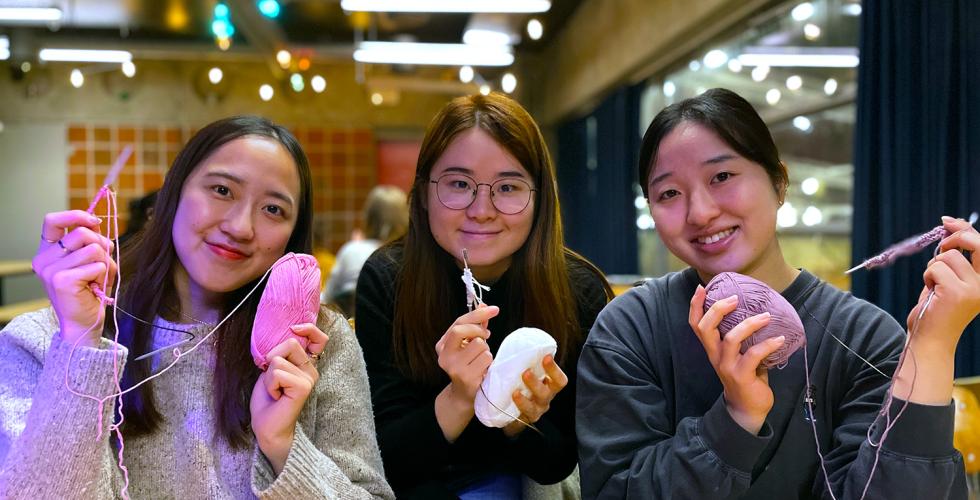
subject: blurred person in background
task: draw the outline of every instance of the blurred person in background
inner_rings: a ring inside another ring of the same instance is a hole
[[[369,256],[383,244],[398,238],[405,234],[408,226],[408,209],[407,196],[399,187],[382,185],[371,190],[366,199],[363,213],[365,228],[363,232],[355,230],[350,241],[344,244],[338,252],[320,301],[338,306],[348,318],[354,317],[354,300],[357,281],[362,267]]]

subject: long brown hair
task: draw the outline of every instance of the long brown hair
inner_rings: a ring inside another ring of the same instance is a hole
[[[120,290],[122,306],[137,317],[148,320],[159,317],[166,311],[179,311],[173,275],[177,258],[172,237],[172,229],[183,185],[192,172],[211,154],[226,143],[247,136],[265,137],[277,141],[291,156],[298,171],[301,187],[296,225],[286,247],[286,252],[312,253],[312,182],[308,161],[297,140],[288,130],[264,118],[253,116],[237,116],[211,123],[195,134],[176,158],[157,197],[153,212],[154,216],[141,232],[122,248],[122,271],[124,287]],[[259,373],[252,360],[249,349],[250,334],[261,292],[261,288],[249,298],[238,312],[226,321],[217,333],[217,357],[213,383],[218,432],[234,446],[243,447],[252,442],[248,429],[250,421],[249,398]],[[120,342],[129,347],[129,356],[122,380],[123,388],[131,387],[150,375],[151,359],[140,361],[133,359],[149,351],[151,326],[120,316]],[[126,435],[146,434],[156,429],[162,418],[153,401],[153,387],[151,381],[124,395],[124,431]],[[257,279],[228,294],[222,317],[226,315],[256,284]],[[107,322],[106,335],[111,335],[111,322]]]
[[[508,271],[515,290],[527,291],[520,301],[523,318],[522,325],[541,328],[555,338],[559,347],[557,359],[563,366],[574,363],[573,354],[582,341],[576,299],[569,282],[566,258],[579,260],[601,278],[601,273],[584,259],[564,247],[555,170],[540,130],[528,112],[515,101],[499,93],[456,98],[446,105],[431,121],[422,143],[415,176],[409,197],[409,229],[403,241],[404,261],[396,279],[396,296],[393,323],[393,348],[395,363],[405,375],[418,382],[436,384],[445,376],[438,366],[433,346],[456,317],[447,305],[452,304],[460,289],[459,272],[454,258],[439,246],[432,235],[427,216],[428,189],[431,171],[435,163],[458,135],[473,128],[479,128],[513,156],[531,176],[537,189],[532,226],[528,239],[514,255]]]

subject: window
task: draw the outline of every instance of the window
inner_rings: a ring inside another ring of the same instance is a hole
[[[641,100],[640,135],[656,113],[668,105],[716,87],[730,88],[750,101],[767,123],[791,178],[787,198],[778,215],[778,235],[789,264],[805,268],[842,289],[849,289],[849,280],[842,272],[849,267],[853,180],[852,146],[857,84],[858,39],[860,2],[844,0],[820,0],[784,3],[750,18],[738,31],[704,47],[666,74],[651,78]],[[640,190],[636,185],[637,224],[641,274],[654,277],[685,266],[662,246]]]

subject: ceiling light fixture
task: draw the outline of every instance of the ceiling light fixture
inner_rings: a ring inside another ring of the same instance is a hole
[[[280,11],[280,3],[276,0],[258,0],[257,6],[261,14],[269,18],[275,18],[279,15]]]
[[[703,58],[703,63],[707,68],[712,69],[718,68],[726,64],[729,59],[728,55],[722,50],[718,49],[713,49],[706,54]]]
[[[842,67],[846,68],[857,67],[859,63],[859,55],[857,47],[747,47],[745,52],[738,56],[738,60],[745,66],[798,67]]]
[[[794,20],[799,21],[803,21],[809,19],[813,15],[815,10],[813,5],[809,2],[804,2],[794,7],[791,11],[791,16]]]
[[[508,72],[503,75],[501,81],[501,88],[504,92],[509,94],[514,92],[517,85],[517,81],[516,76]]]
[[[537,19],[532,19],[527,22],[526,30],[528,34],[532,40],[539,40],[543,35],[543,26],[541,22]]]
[[[78,88],[82,87],[85,79],[83,74],[80,70],[76,68],[71,71],[70,76],[70,81],[73,87]]]
[[[478,46],[462,44],[411,43],[398,42],[361,42],[353,55],[356,61],[366,63],[396,64],[438,65],[461,66],[465,65],[476,66],[508,66],[514,63],[514,57],[509,46]]]
[[[223,77],[223,72],[220,68],[216,67],[212,67],[208,73],[208,78],[211,83],[216,85],[222,81]]]
[[[823,88],[826,95],[830,96],[834,94],[838,88],[838,84],[837,80],[833,78],[830,78],[826,80]]]
[[[269,101],[273,98],[274,94],[274,90],[272,86],[268,84],[262,84],[259,89],[259,94],[260,98],[264,101]]]
[[[512,43],[512,36],[508,33],[500,31],[485,29],[467,29],[463,36],[463,40],[464,44],[475,45],[508,45]]]
[[[5,36],[0,36],[0,61],[9,59],[10,55],[9,46],[9,38]]]
[[[319,75],[315,75],[315,76],[311,78],[311,87],[315,93],[322,93],[326,88],[326,82],[325,78]]]
[[[288,50],[282,49],[277,52],[276,56],[276,60],[280,66],[284,69],[288,69],[290,65],[292,58],[291,54]]]
[[[0,7],[0,21],[23,22],[49,22],[60,21],[62,17],[62,10],[54,8]]]
[[[459,78],[462,83],[469,83],[473,80],[475,75],[472,67],[467,65],[468,66],[462,66],[459,71]]]
[[[551,0],[472,0],[468,1],[452,0],[341,0],[341,8],[346,11],[371,12],[418,12],[433,13],[437,12],[446,13],[536,13],[547,12],[551,6]]]
[[[95,50],[65,49],[47,48],[40,50],[38,58],[43,61],[54,62],[85,62],[108,63],[122,63],[132,61],[132,55],[129,51],[115,50]]]

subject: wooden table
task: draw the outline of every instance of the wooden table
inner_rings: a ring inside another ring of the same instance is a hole
[[[0,305],[4,305],[3,294],[3,277],[27,274],[31,274],[33,272],[30,260],[0,260]]]

